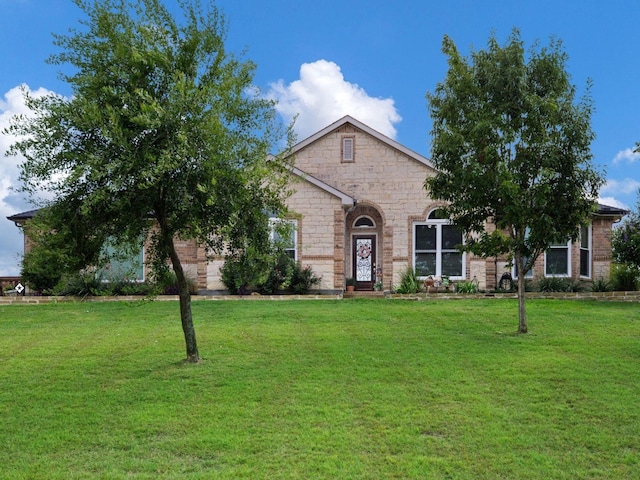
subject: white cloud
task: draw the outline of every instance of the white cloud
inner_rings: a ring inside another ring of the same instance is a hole
[[[622,180],[608,179],[605,184],[601,189],[600,193],[603,194],[609,193],[610,194],[621,194],[628,195],[637,192],[640,187],[640,181],[630,178],[626,178]]]
[[[396,132],[394,125],[402,120],[394,105],[394,100],[390,98],[377,98],[369,96],[363,88],[345,80],[340,68],[337,64],[324,60],[319,60],[312,63],[305,63],[300,68],[300,78],[287,85],[281,80],[270,85],[268,96],[278,101],[277,110],[288,121],[297,115],[295,129],[300,139],[304,139],[346,115],[350,115],[390,138],[395,138]]]
[[[615,156],[613,160],[613,164],[619,164],[617,163],[627,162],[631,163],[636,161],[640,161],[640,153],[635,152],[633,148],[628,148],[618,152]]]
[[[613,197],[599,197],[598,199],[598,203],[612,207],[620,208],[626,210],[632,210],[629,206]]]
[[[31,208],[25,198],[15,192],[13,188],[18,187],[19,165],[24,159],[20,157],[7,157],[5,154],[9,148],[17,139],[10,135],[0,134],[0,141],[0,272],[0,276],[19,275],[19,255],[23,250],[23,239],[19,229],[9,222],[6,217]],[[0,132],[9,126],[10,120],[14,115],[22,114],[29,115],[30,111],[24,103],[24,91],[35,97],[38,97],[53,93],[43,88],[31,90],[26,84],[9,89],[0,100]]]
[[[603,204],[628,210],[632,210],[629,203],[635,203],[638,190],[640,187],[640,181],[630,178],[626,178],[621,180],[612,179],[608,179],[600,191],[600,197],[598,201]],[[619,199],[623,197],[623,201]]]

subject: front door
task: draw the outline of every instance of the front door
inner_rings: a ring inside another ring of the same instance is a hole
[[[375,282],[376,260],[376,235],[358,235],[353,237],[353,270],[356,281],[356,290],[372,290]]]

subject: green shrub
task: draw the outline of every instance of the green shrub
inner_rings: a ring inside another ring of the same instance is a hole
[[[612,264],[611,279],[612,286],[615,291],[634,291],[638,290],[638,281],[640,273],[637,267],[629,264]]]
[[[50,293],[65,296],[76,296],[85,298],[91,296],[113,296],[148,295],[153,293],[153,288],[148,282],[135,282],[123,279],[113,279],[110,281],[105,281],[102,271],[86,271],[73,275],[66,275]]]
[[[269,273],[274,263],[274,259],[272,254],[259,253],[251,249],[247,249],[240,252],[226,256],[224,265],[220,268],[221,276],[221,280],[227,289],[231,294],[249,294],[250,288],[254,288],[265,283],[268,279]]]
[[[23,282],[33,290],[50,294],[63,279],[64,263],[63,255],[56,251],[51,251],[41,248],[34,248],[30,251],[25,253],[22,260],[21,278]]]
[[[579,292],[584,291],[584,286],[582,282],[574,279],[561,277],[542,277],[536,281],[536,290],[539,292]]]
[[[475,282],[471,281],[461,281],[456,284],[456,291],[459,293],[470,294],[474,294],[478,292],[478,286]]]
[[[286,281],[289,290],[296,294],[306,294],[310,290],[312,286],[320,282],[321,277],[316,276],[311,267],[309,266],[302,267],[299,262],[295,262],[289,269]]]
[[[302,267],[300,263],[295,261],[287,255],[276,249],[270,253],[260,254],[249,251],[227,257],[221,271],[222,282],[231,294],[246,294],[253,290],[263,294],[274,294],[280,292],[291,292],[297,294],[303,294],[308,292],[312,286],[320,282],[321,278],[315,275],[310,266]]]
[[[146,296],[153,293],[153,288],[148,282],[139,282],[123,280],[115,282],[110,282],[107,287],[109,293],[108,294],[112,296],[131,296],[135,295],[140,296]]]
[[[154,284],[153,293],[164,295],[178,295],[179,291],[177,282],[177,278],[174,271],[168,268],[167,268],[154,279]],[[189,291],[191,295],[197,295],[197,282],[192,278],[187,275],[187,283],[189,287]]]
[[[103,277],[101,272],[84,271],[73,275],[64,275],[58,284],[53,290],[53,293],[64,296],[76,296],[80,297],[97,296],[103,296],[108,295],[107,284],[103,281]]]
[[[401,274],[400,281],[399,285],[395,287],[395,292],[401,294],[412,294],[420,292],[421,288],[421,284],[413,267],[409,265]]]
[[[610,281],[607,280],[602,278],[601,278],[594,280],[594,281],[591,286],[591,291],[594,292],[608,292],[613,290],[613,287]]]
[[[264,294],[275,294],[283,289],[289,277],[291,272],[295,265],[295,261],[287,255],[277,255],[268,269],[267,275],[265,280],[256,286],[259,293]]]

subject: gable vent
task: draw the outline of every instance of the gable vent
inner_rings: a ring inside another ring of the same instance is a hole
[[[355,137],[342,137],[342,162],[350,162],[354,161],[354,145]]]

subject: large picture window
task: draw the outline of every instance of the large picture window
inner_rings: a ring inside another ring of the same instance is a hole
[[[440,210],[434,210],[428,215],[426,222],[414,223],[414,268],[418,277],[437,276],[446,276],[459,279],[464,277],[464,253],[457,250],[457,246],[463,244],[463,236],[461,231],[447,219],[443,218]]]
[[[103,255],[109,259],[107,264],[101,270],[104,279],[109,282],[120,281],[141,282],[145,280],[144,273],[144,248],[142,243],[138,249],[127,251],[116,247],[108,242],[103,248]]]

